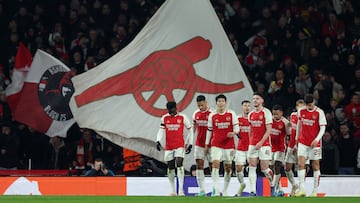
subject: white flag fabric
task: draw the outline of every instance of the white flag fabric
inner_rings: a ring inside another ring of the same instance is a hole
[[[38,49],[32,62],[30,70],[27,75],[25,81],[19,100],[14,112],[14,119],[29,126],[38,131],[46,134],[51,137],[55,136],[66,137],[67,131],[75,122],[69,107],[69,102],[74,90],[71,80],[71,78],[74,74],[69,68],[60,61],[47,53]]]
[[[93,129],[107,139],[117,144],[151,157],[163,160],[163,152],[156,151],[155,143],[157,132],[159,128],[161,115],[166,113],[166,102],[172,100],[177,102],[178,110],[190,117],[197,108],[196,97],[202,93],[208,98],[210,105],[215,105],[215,97],[221,92],[228,97],[228,106],[235,111],[240,113],[241,101],[252,97],[252,89],[222,26],[209,0],[168,0],[163,4],[129,45],[100,65],[72,79],[76,91],[70,101],[70,107],[74,116],[80,127]],[[188,157],[194,163],[193,155]]]
[[[26,48],[22,42],[20,42],[15,59],[14,70],[13,68],[12,76],[12,80],[11,84],[9,84],[5,90],[6,98],[8,105],[13,113],[15,109],[19,100],[24,83],[26,77],[31,65],[32,61],[32,56],[30,51]]]

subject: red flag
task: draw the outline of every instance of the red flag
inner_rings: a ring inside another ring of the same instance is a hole
[[[15,109],[14,114],[14,119],[22,123],[24,123],[36,130],[46,134],[49,136],[57,136],[66,137],[67,131],[74,122],[72,114],[68,105],[74,90],[71,80],[73,72],[60,61],[52,56],[40,50],[38,50],[35,55],[31,68],[26,77],[18,104]]]
[[[14,112],[14,111],[19,99],[21,90],[22,90],[25,79],[28,72],[30,68],[32,61],[32,56],[30,51],[26,48],[22,42],[20,42],[18,50],[16,55],[14,69],[12,75],[12,80],[11,84],[8,85],[5,91],[6,95],[6,99],[9,105],[12,112]]]

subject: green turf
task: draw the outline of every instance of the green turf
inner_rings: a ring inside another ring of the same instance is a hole
[[[237,203],[241,202],[248,203],[302,203],[308,202],[313,203],[360,203],[360,197],[326,197],[312,198],[308,197],[300,198],[282,198],[260,197],[254,197],[250,198],[246,197],[171,197],[149,196],[0,196],[0,202],[3,203],[72,203],[70,202],[79,203],[146,203],[158,203],[162,202],[171,203],[216,203],[220,202],[229,203]]]

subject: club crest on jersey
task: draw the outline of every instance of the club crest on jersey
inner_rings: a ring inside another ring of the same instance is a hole
[[[261,114],[259,117],[260,120],[264,118],[263,117]]]
[[[181,119],[177,119],[177,123],[181,123]]]
[[[313,115],[312,118],[315,119],[318,117],[315,115]]]
[[[281,129],[283,128],[283,125],[279,125],[278,128]]]
[[[226,121],[230,121],[231,119],[228,115],[226,118]]]
[[[73,118],[73,116],[68,105],[71,97],[74,92],[74,88],[71,79],[75,74],[64,67],[60,65],[55,65],[48,68],[41,77],[41,78],[38,84],[38,95],[39,101],[44,111],[52,120],[61,121],[65,121],[69,120]]]

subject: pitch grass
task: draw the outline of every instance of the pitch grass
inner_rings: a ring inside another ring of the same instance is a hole
[[[162,203],[160,202],[169,203],[217,203],[221,202],[228,203],[237,203],[241,202],[248,203],[308,203],[306,202],[315,203],[360,203],[360,197],[321,197],[315,198],[311,197],[287,198],[261,197],[175,197],[153,196],[0,196],[0,203],[73,203],[141,203]]]

